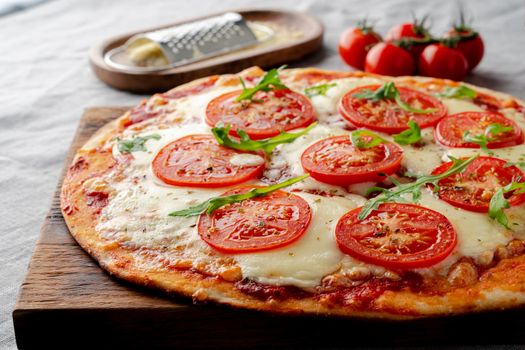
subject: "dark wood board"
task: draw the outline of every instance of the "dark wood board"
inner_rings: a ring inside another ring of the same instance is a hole
[[[114,279],[100,268],[76,243],[69,233],[61,214],[58,191],[60,182],[46,218],[15,307],[13,317],[17,342],[20,349],[75,348],[112,349],[193,348],[350,348],[358,346],[383,345],[389,347],[396,345],[434,346],[448,344],[525,344],[524,312],[520,310],[453,317],[397,322],[373,321],[318,317],[290,316],[284,317],[214,305],[192,305],[190,300],[167,296]],[[125,108],[90,108],[84,113],[66,161],[67,166],[76,150],[104,123],[121,115]]]
[[[90,63],[97,77],[110,86],[119,89],[139,93],[163,92],[175,86],[203,77],[218,74],[236,72],[252,66],[259,66],[265,69],[299,60],[321,48],[322,44],[324,31],[323,26],[316,18],[300,12],[273,10],[259,10],[239,9],[234,11],[240,13],[246,20],[270,22],[296,29],[304,34],[301,36],[288,42],[257,46],[226,55],[222,55],[174,68],[158,72],[141,73],[113,68],[104,62],[104,55],[110,50],[123,45],[130,37],[136,34],[155,30],[217,15],[217,13],[174,23],[167,26],[152,28],[148,28],[138,32],[129,33],[106,39],[94,45],[90,51]]]

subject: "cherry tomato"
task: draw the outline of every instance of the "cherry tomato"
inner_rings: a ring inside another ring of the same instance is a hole
[[[424,49],[419,58],[419,70],[422,75],[444,79],[459,80],[463,80],[467,73],[468,69],[468,65],[467,61],[459,49],[450,48],[441,44],[431,44]]]
[[[403,23],[395,26],[390,29],[387,34],[385,41],[390,42],[397,41],[408,38],[417,39],[425,39],[429,38],[428,29],[424,26],[425,18],[421,22],[415,21],[411,23]],[[411,53],[415,60],[417,60],[422,52],[429,43],[413,43],[409,49]]]
[[[201,214],[198,223],[198,233],[205,242],[214,248],[225,253],[246,253],[273,249],[287,245],[297,240],[307,231],[311,218],[311,210],[307,202],[302,198],[296,195],[282,191],[276,191],[268,195],[230,204],[217,209],[211,215]],[[226,195],[244,193],[254,187],[243,186],[224,193]]]
[[[220,187],[233,185],[261,175],[265,167],[265,161],[259,165],[243,166],[231,164],[230,160],[233,156],[245,153],[218,145],[217,141],[210,135],[189,135],[172,142],[162,148],[152,162],[152,168],[155,175],[161,180],[169,185],[204,187]]]
[[[499,114],[488,112],[464,112],[446,116],[440,121],[436,127],[435,132],[435,137],[438,142],[449,147],[472,148],[480,148],[479,144],[464,141],[464,135],[467,131],[473,136],[484,135],[487,127],[491,124],[499,124],[506,127],[512,127],[511,131],[487,135],[490,141],[487,143],[487,147],[492,149],[513,146],[523,143],[523,133],[520,127],[513,121]]]
[[[413,75],[415,68],[414,60],[409,52],[399,47],[389,43],[379,43],[372,47],[366,56],[365,63],[365,71],[372,73],[385,75],[396,76]]]
[[[361,208],[353,209],[340,218],[337,224],[335,234],[339,248],[345,253],[362,261],[394,269],[411,269],[431,266],[445,259],[453,250],[457,241],[456,232],[453,226],[445,216],[433,210],[414,204],[385,203],[381,205],[362,221],[358,218]]]
[[[340,114],[353,125],[370,129],[390,134],[395,134],[407,129],[407,124],[409,120],[413,120],[422,128],[433,126],[442,118],[446,115],[447,109],[440,101],[433,97],[418,91],[408,88],[398,87],[401,98],[404,102],[421,109],[436,109],[434,113],[424,114],[405,111],[398,106],[394,100],[385,100],[375,101],[357,98],[353,95],[367,91],[375,91],[381,85],[372,85],[359,87],[350,91],[343,96],[340,103],[339,108]]]
[[[278,135],[282,131],[286,131],[307,126],[315,120],[315,111],[309,99],[305,96],[286,89],[267,92],[260,91],[255,94],[254,101],[245,101],[235,102],[236,97],[240,95],[241,91],[235,91],[224,94],[212,100],[208,105],[206,111],[206,121],[209,125],[214,126],[219,122],[232,125],[230,134],[237,135],[236,130],[241,129],[247,133],[252,139],[263,139]]]
[[[468,65],[468,72],[472,71],[480,62],[482,60],[484,53],[484,43],[481,37],[478,33],[474,32],[470,29],[466,29],[459,31],[456,29],[452,29],[446,36],[453,37],[461,37],[457,45],[457,49],[462,52],[467,61]]]
[[[380,181],[384,179],[386,174],[393,174],[399,169],[402,158],[402,149],[393,143],[381,144],[374,147],[363,149],[359,149],[353,146],[349,136],[335,136],[318,141],[306,149],[301,156],[301,162],[304,169],[315,179],[321,182],[343,186],[368,181]]]
[[[515,166],[506,166],[506,161],[492,157],[479,157],[471,162],[463,172],[449,176],[438,181],[438,194],[440,198],[456,207],[476,212],[488,212],[490,200],[496,191],[502,187],[514,181],[518,182],[525,180],[525,175],[520,169]],[[525,194],[515,194],[511,192],[505,195],[508,201],[511,206],[518,205],[525,202]],[[452,166],[452,161],[441,165],[433,170],[432,174],[440,174],[446,171]]]
[[[341,58],[349,65],[359,70],[363,70],[365,65],[365,58],[370,48],[381,41],[381,37],[377,33],[373,31],[373,27],[361,26],[347,29],[340,37],[338,48]]]

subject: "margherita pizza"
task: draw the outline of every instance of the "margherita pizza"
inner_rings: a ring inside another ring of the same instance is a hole
[[[79,244],[111,274],[135,283],[205,301],[278,313],[300,313],[393,319],[445,315],[525,306],[525,104],[508,95],[453,81],[415,77],[394,78],[357,72],[332,72],[315,69],[263,70],[252,68],[237,74],[204,78],[152,97],[103,128],[77,152],[62,186],[62,210],[69,229]]]

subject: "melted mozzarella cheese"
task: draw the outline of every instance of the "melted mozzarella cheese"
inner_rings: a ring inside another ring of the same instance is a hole
[[[197,134],[210,134],[210,127],[203,124],[191,124],[189,125],[183,125],[179,127],[173,127],[166,129],[150,129],[137,134],[136,132],[133,136],[143,137],[154,134],[160,135],[160,139],[158,140],[151,138],[147,140],[144,144],[146,151],[141,151],[133,152],[133,168],[149,167],[154,157],[164,146],[185,136]],[[116,143],[113,148],[113,153],[116,158],[121,154]],[[131,138],[131,136],[127,135],[123,138]]]
[[[240,254],[233,256],[243,271],[243,276],[259,282],[275,285],[292,285],[304,288],[312,288],[318,285],[323,277],[339,269],[344,254],[338,249],[334,235],[335,227],[339,218],[349,210],[356,207],[356,202],[344,198],[336,197],[324,197],[303,193],[297,194],[307,200],[312,211],[312,220],[305,234],[296,242],[287,246],[269,251],[249,254]]]
[[[261,156],[253,154],[237,154],[233,156],[229,159],[230,163],[235,166],[255,166],[263,164],[265,162],[263,158]]]
[[[447,108],[448,115],[465,112],[480,111],[484,110],[472,102],[468,100],[444,98],[440,100]]]
[[[345,125],[338,113],[338,108],[339,102],[344,94],[353,89],[362,86],[380,84],[384,83],[378,79],[368,78],[346,78],[344,79],[339,79],[329,84],[335,84],[335,86],[331,87],[327,90],[325,95],[318,95],[312,96],[311,101],[317,112],[319,121],[325,123],[341,127]],[[304,93],[304,91],[297,91],[300,93]]]
[[[521,163],[525,161],[525,144],[521,144],[521,145],[510,147],[495,149],[491,150],[493,157],[499,158],[510,162]],[[468,148],[448,148],[443,156],[443,161],[449,161],[451,156],[455,158],[466,157],[470,157],[474,155],[486,155],[488,154],[480,149]],[[525,169],[525,164],[521,164],[521,169]],[[518,168],[520,164],[517,164]]]
[[[441,164],[441,159],[444,152],[443,147],[433,141],[433,129],[427,128],[421,131],[423,146],[401,145],[400,146],[403,150],[403,158],[401,164],[406,170],[409,173],[417,175],[423,175],[431,173],[433,169]],[[393,142],[393,138],[389,136],[384,136],[392,142]]]

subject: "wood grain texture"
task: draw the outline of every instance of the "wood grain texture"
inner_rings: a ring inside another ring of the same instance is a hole
[[[167,27],[148,28],[141,31],[118,36],[99,42],[90,49],[90,63],[96,75],[104,82],[112,87],[123,90],[140,93],[164,92],[173,87],[199,78],[216,74],[235,72],[253,66],[259,66],[264,69],[299,60],[319,49],[322,45],[324,28],[321,23],[313,17],[300,12],[286,11],[256,10],[245,10],[241,9],[235,11],[241,13],[246,20],[253,21],[269,22],[301,32],[301,36],[287,42],[270,45],[261,45],[226,55],[222,55],[174,68],[158,72],[140,73],[116,69],[106,64],[103,56],[110,50],[123,45],[133,35]],[[213,16],[221,13],[204,16],[170,24],[172,26]]]
[[[46,218],[13,314],[17,343],[20,349],[84,349],[125,348],[129,349],[176,348],[293,348],[300,347],[313,348],[354,347],[358,345],[419,345],[423,346],[448,344],[525,343],[523,323],[525,318],[522,310],[453,317],[397,322],[343,319],[322,317],[278,316],[214,305],[192,305],[190,300],[165,295],[117,280],[106,273],[79,247],[69,233],[61,214],[59,196],[60,181],[49,212]],[[86,111],[81,121],[66,161],[67,166],[78,148],[100,127],[108,121],[121,115],[126,108],[91,108]]]

